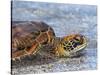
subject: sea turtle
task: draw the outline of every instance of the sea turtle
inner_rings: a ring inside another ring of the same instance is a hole
[[[52,50],[54,51],[54,55],[58,57],[70,57],[74,55],[75,55],[75,52],[77,55],[77,52],[81,51],[87,46],[87,42],[86,37],[80,34],[73,34],[61,37],[56,37],[54,32],[53,28],[50,27],[50,26],[43,22],[33,21],[12,21],[12,48],[11,50],[12,54],[11,52],[12,56],[12,60],[20,59],[22,57],[29,55],[36,55],[39,50],[41,50],[42,46],[44,46],[48,44],[48,45],[52,45],[51,49],[52,48],[53,48]]]

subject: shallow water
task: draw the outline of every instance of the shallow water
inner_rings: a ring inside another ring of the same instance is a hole
[[[24,66],[15,68],[17,67],[12,68],[12,73],[15,74],[19,74],[36,73],[42,73],[47,72],[45,73],[52,72],[58,72],[73,71],[88,70],[92,70],[97,69],[97,7],[93,5],[81,5],[69,4],[65,4],[47,3],[29,2],[19,1],[15,1],[13,2],[12,13],[12,20],[15,21],[34,21],[42,21],[46,23],[52,27],[54,29],[56,36],[63,37],[61,36],[65,36],[69,34],[75,33],[79,33],[85,35],[88,39],[88,46],[85,50],[85,52],[86,52],[84,56],[82,56],[74,58],[60,58],[60,59],[53,62],[50,62],[38,65],[33,65],[34,61],[32,62],[26,61],[28,62],[24,63]]]

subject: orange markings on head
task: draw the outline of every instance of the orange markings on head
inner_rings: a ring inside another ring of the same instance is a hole
[[[66,37],[65,35],[64,40],[73,40],[71,39],[76,38],[80,39],[80,34],[72,34],[67,36]]]

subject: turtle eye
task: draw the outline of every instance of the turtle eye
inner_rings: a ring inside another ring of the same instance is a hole
[[[83,38],[80,36],[76,36],[78,37],[74,38],[74,40],[73,40],[75,44],[79,45],[83,44]]]
[[[74,39],[78,42],[79,42],[81,38],[79,36]]]

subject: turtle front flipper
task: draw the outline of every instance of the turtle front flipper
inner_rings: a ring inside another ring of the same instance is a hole
[[[77,56],[80,52],[84,51],[83,50],[87,45],[87,41],[86,37],[82,36],[84,35],[76,34],[71,34],[73,35],[69,35],[65,37],[61,38],[60,43],[56,45],[58,46],[55,48],[56,56],[63,57],[70,57]]]

